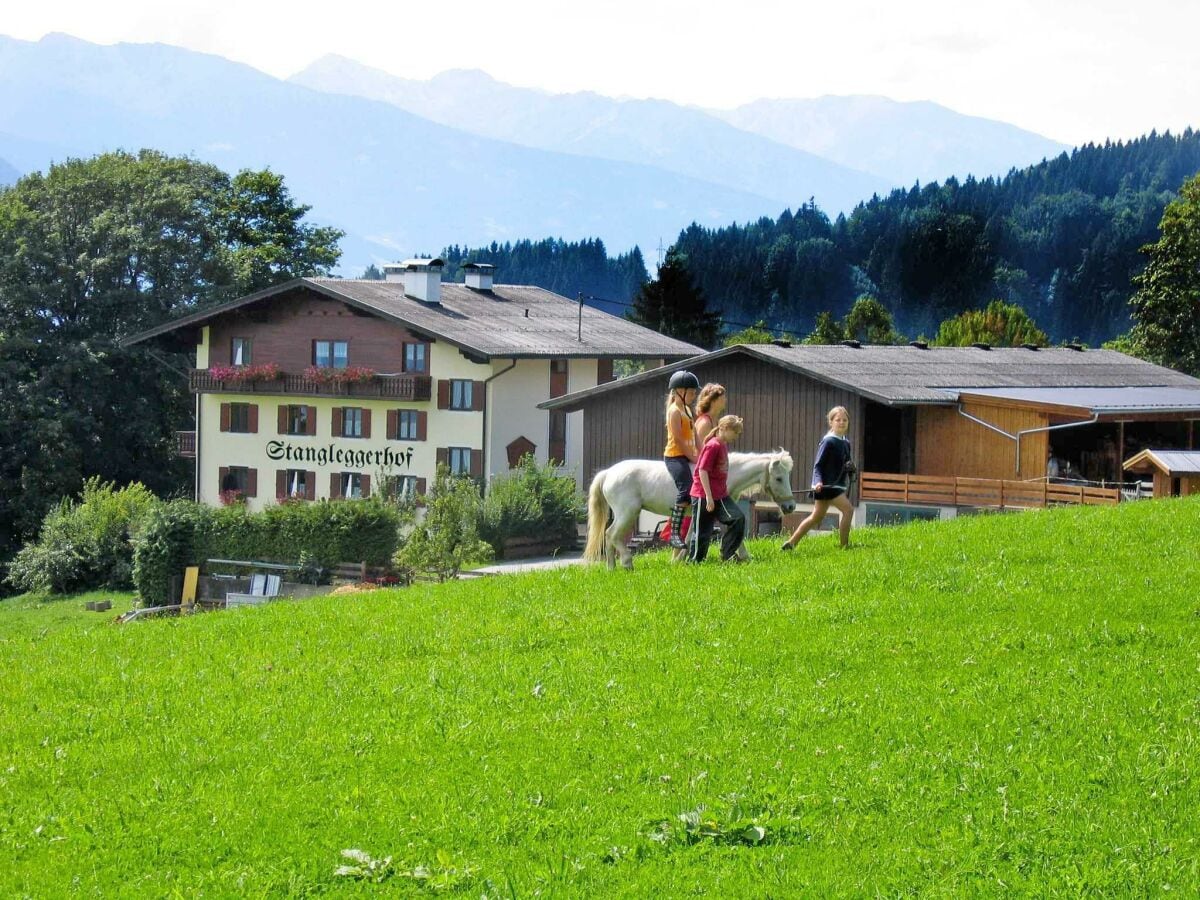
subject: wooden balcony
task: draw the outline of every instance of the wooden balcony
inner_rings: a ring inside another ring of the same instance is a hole
[[[283,375],[279,379],[258,381],[230,380],[224,381],[211,377],[207,369],[195,369],[190,371],[190,388],[192,392],[244,393],[279,395],[330,396],[358,398],[377,398],[416,402],[431,400],[431,377],[427,375],[408,374],[404,375],[379,375],[366,382],[342,383],[321,382],[307,379],[300,375]]]
[[[1081,485],[957,477],[953,476],[929,476],[865,472],[861,474],[860,493],[861,500],[926,505],[998,508],[1040,508],[1059,505],[1115,505],[1122,500],[1120,489]]]
[[[178,431],[175,433],[176,439],[176,455],[185,458],[195,458],[196,454],[196,431]]]

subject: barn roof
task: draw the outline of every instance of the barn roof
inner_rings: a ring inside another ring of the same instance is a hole
[[[645,381],[664,380],[671,371],[705,365],[731,355],[744,355],[850,390],[887,405],[956,404],[960,394],[999,389],[1028,389],[1101,388],[1116,389],[1160,387],[1200,390],[1200,380],[1114,351],[1099,350],[954,347],[950,348],[921,348],[916,346],[776,345],[737,345],[624,379],[545,402],[541,408],[579,409],[594,397]],[[1123,403],[1110,393],[1105,402]],[[1138,394],[1140,402],[1149,402],[1146,394]]]
[[[584,306],[581,313],[578,302],[535,286],[497,285],[489,290],[477,290],[458,283],[442,283],[439,303],[429,303],[406,296],[402,282],[321,278],[301,278],[186,316],[126,339],[127,346],[186,327],[201,326],[224,313],[299,289],[307,289],[451,344],[481,358],[677,358],[695,355],[702,348],[661,334],[605,312]]]

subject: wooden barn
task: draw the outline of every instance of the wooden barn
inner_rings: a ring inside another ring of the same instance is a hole
[[[1057,503],[1116,503],[1121,499],[1122,460],[1145,446],[1195,448],[1196,419],[1200,419],[1200,380],[1113,351],[1066,348],[934,348],[918,342],[905,346],[862,346],[852,341],[838,346],[738,345],[544,402],[541,407],[583,414],[582,466],[585,483],[598,470],[623,458],[661,456],[664,440],[663,412],[669,374],[679,369],[692,370],[702,382],[717,381],[728,388],[728,411],[745,417],[744,449],[788,448],[796,460],[796,491],[808,488],[812,452],[827,429],[825,415],[832,406],[843,405],[851,412],[851,437],[861,476],[854,500],[863,502],[867,521],[955,514],[956,509],[1040,506]]]

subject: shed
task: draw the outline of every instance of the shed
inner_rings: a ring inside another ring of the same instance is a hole
[[[1146,449],[1123,462],[1124,471],[1142,475],[1153,475],[1153,497],[1184,496],[1200,493],[1200,451],[1192,451],[1161,449]]]

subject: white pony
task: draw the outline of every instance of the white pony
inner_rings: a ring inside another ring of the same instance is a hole
[[[614,567],[618,555],[624,568],[632,568],[632,555],[626,544],[641,509],[668,516],[675,503],[677,488],[662,460],[623,460],[598,472],[591,483],[588,507],[588,536],[583,559],[597,563],[603,555],[610,569]],[[784,513],[791,513],[795,507],[790,480],[793,461],[788,451],[779,450],[771,453],[730,452],[727,480],[730,496],[736,498],[756,486],[775,501]],[[613,515],[612,525],[607,525],[610,508]]]

